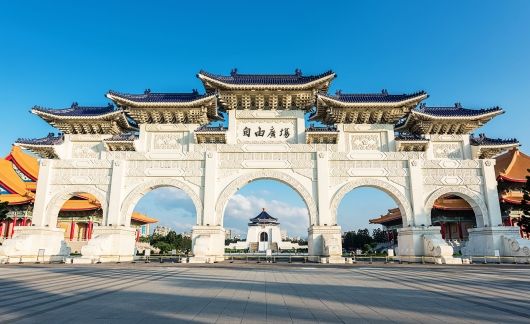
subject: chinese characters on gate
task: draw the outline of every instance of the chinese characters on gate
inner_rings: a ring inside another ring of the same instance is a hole
[[[242,136],[250,138],[252,137],[259,138],[259,137],[266,138],[287,138],[291,135],[291,131],[288,127],[284,128],[275,129],[274,125],[269,128],[259,126],[256,128],[244,127]]]

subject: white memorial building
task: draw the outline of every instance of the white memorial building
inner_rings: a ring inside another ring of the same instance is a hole
[[[307,246],[301,246],[297,243],[282,240],[282,232],[277,218],[273,217],[263,208],[262,212],[255,217],[250,219],[248,226],[247,236],[245,241],[239,241],[235,243],[231,243],[226,247],[230,249],[244,250],[248,249],[251,252],[265,252],[269,250],[273,252],[277,252],[280,250],[285,250],[307,248]]]
[[[210,262],[223,259],[225,233],[223,216],[228,200],[247,183],[260,179],[273,179],[288,185],[301,196],[308,210],[308,246],[310,258],[342,263],[341,229],[337,222],[337,207],[348,192],[359,187],[375,187],[394,198],[403,218],[403,228],[399,230],[397,254],[404,259],[420,256],[436,256],[443,262],[459,262],[452,258],[452,248],[441,238],[440,227],[431,226],[431,209],[435,200],[445,195],[456,195],[466,200],[473,208],[477,226],[469,231],[468,252],[473,255],[493,255],[497,249],[503,256],[528,256],[530,242],[519,238],[518,228],[502,226],[494,169],[495,160],[480,158],[478,152],[494,147],[475,147],[470,141],[470,133],[504,112],[501,108],[469,109],[457,104],[447,107],[431,107],[421,103],[429,96],[423,91],[406,94],[391,94],[386,91],[370,94],[344,93],[329,94],[328,89],[336,74],[330,71],[317,75],[304,75],[299,69],[293,74],[241,74],[234,69],[229,75],[217,75],[202,71],[196,75],[204,84],[205,93],[158,93],[147,90],[139,95],[110,91],[105,96],[112,102],[101,107],[86,107],[76,104],[64,109],[52,109],[35,106],[32,112],[65,134],[59,141],[26,140],[17,144],[41,156],[32,227],[15,227],[15,234],[0,247],[0,255],[31,260],[40,252],[46,258],[61,257],[69,253],[65,248],[63,230],[57,227],[57,216],[62,205],[71,197],[80,193],[90,193],[102,204],[103,224],[94,228],[93,236],[81,252],[85,260],[131,260],[134,252],[135,229],[131,227],[131,216],[137,202],[148,192],[158,187],[177,187],[187,193],[195,205],[196,223],[192,231],[194,262]],[[223,119],[226,115],[225,126],[211,127],[211,123]],[[305,119],[318,124],[310,127]]]

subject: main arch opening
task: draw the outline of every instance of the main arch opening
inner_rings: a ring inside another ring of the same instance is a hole
[[[306,204],[300,195],[288,185],[278,180],[264,179],[258,179],[247,183],[237,190],[228,201],[222,215],[222,223],[226,232],[225,249],[226,253],[267,253],[267,251],[278,253],[296,252],[301,253],[307,252],[307,233],[309,225],[309,213]]]
[[[180,188],[169,186],[159,186],[161,187],[148,188],[146,193],[135,203],[134,208],[130,216],[130,222],[131,226],[136,228],[137,241],[136,246],[138,254],[143,254],[147,248],[153,253],[166,254],[177,254],[182,255],[189,254],[191,250],[191,234],[192,228],[197,222],[197,218],[196,207],[190,196]]]
[[[384,191],[375,187],[361,186],[351,190],[342,198],[336,212],[337,224],[341,226],[342,232],[342,241],[343,253],[348,254],[372,254],[385,252],[389,249],[394,249],[397,245],[398,228],[402,227],[402,214],[397,201],[390,195]]]

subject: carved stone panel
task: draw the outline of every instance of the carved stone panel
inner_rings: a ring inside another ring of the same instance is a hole
[[[381,150],[381,138],[380,133],[361,133],[357,134],[350,134],[350,144],[351,150]]]
[[[153,135],[153,149],[158,150],[182,150],[182,140],[184,133],[161,133]]]
[[[99,157],[99,154],[98,143],[76,143],[73,145],[72,152],[72,158],[94,159]]]
[[[438,159],[463,159],[463,151],[461,142],[445,142],[441,143],[433,143],[433,149],[434,157]]]

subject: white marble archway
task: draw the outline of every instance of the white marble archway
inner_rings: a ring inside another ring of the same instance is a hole
[[[64,203],[74,196],[84,194],[90,194],[94,196],[101,205],[103,217],[105,218],[107,214],[107,208],[108,204],[107,199],[107,193],[93,186],[85,185],[71,185],[53,194],[47,205],[46,211],[47,223],[45,220],[45,225],[52,227],[56,227],[58,215]]]
[[[260,170],[262,171],[250,172],[242,175],[231,182],[222,190],[217,200],[216,207],[216,215],[217,225],[222,225],[224,220],[224,212],[229,199],[240,189],[245,185],[253,181],[263,179],[277,180],[289,186],[299,194],[307,207],[309,216],[309,224],[315,224],[318,216],[316,203],[311,194],[301,183],[290,175],[280,171],[272,170]]]
[[[378,189],[388,194],[397,204],[401,213],[404,227],[413,224],[411,206],[408,200],[401,191],[389,182],[374,178],[359,178],[347,182],[341,187],[336,192],[331,200],[330,208],[332,224],[337,224],[337,211],[341,201],[349,192],[357,188],[364,187],[370,187]]]
[[[152,190],[163,187],[174,187],[183,190],[190,198],[195,206],[196,218],[196,224],[200,224],[202,217],[203,205],[198,193],[185,183],[180,180],[172,178],[157,178],[136,186],[128,193],[121,204],[120,213],[120,219],[123,224],[130,224],[132,214],[136,205],[143,196]]]
[[[443,187],[436,190],[430,194],[425,204],[425,208],[430,225],[432,224],[431,219],[431,211],[434,205],[434,202],[439,198],[445,195],[455,195],[464,199],[472,208],[474,212],[476,220],[477,227],[484,227],[484,225],[489,226],[487,219],[488,211],[485,203],[478,193],[464,187],[460,186],[453,186],[451,187]]]

